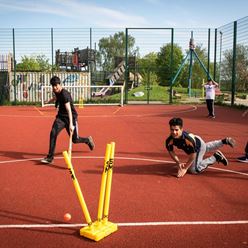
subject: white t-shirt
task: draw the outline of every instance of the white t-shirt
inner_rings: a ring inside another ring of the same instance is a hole
[[[214,101],[215,97],[215,85],[205,85],[206,95],[206,99],[213,99]]]

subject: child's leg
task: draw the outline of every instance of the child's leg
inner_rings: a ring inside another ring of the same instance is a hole
[[[214,140],[216,141],[211,141],[206,143],[206,152],[214,151],[223,146],[223,144],[222,140]]]

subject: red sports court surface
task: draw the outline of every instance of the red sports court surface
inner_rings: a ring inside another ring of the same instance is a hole
[[[64,130],[57,139],[56,155],[53,165],[43,165],[38,161],[47,154],[50,129],[57,111],[53,108],[23,107],[0,107],[1,126],[0,163],[1,168],[0,179],[0,247],[26,247],[154,247],[248,247],[248,164],[236,162],[236,157],[244,154],[244,147],[248,138],[248,116],[242,116],[243,111],[216,106],[216,119],[206,118],[206,105],[182,105],[172,106],[162,105],[150,106],[98,107],[86,107],[79,109],[79,132],[81,136],[93,136],[97,148],[91,152],[86,145],[79,144],[73,145],[72,162],[92,219],[96,219],[100,186],[106,145],[108,142],[115,141],[116,145],[109,220],[118,224],[118,231],[98,242],[89,240],[79,235],[79,229],[86,223],[70,176],[61,153],[68,148],[68,136]],[[185,129],[201,136],[207,141],[231,136],[237,140],[237,146],[233,149],[227,146],[220,149],[229,158],[229,165],[225,167],[217,164],[200,175],[187,175],[179,180],[175,177],[176,169],[164,147],[164,141],[169,133],[168,120],[174,116],[183,117]],[[67,212],[71,213],[72,217],[71,221],[65,222],[62,216]]]

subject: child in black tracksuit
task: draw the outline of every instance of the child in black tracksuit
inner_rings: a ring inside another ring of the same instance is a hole
[[[65,128],[69,136],[71,132],[73,132],[72,141],[74,143],[86,143],[92,151],[95,147],[94,142],[91,136],[83,138],[84,137],[79,137],[78,133],[77,112],[73,104],[73,101],[71,95],[67,90],[62,88],[60,80],[57,76],[51,77],[50,84],[52,85],[54,96],[55,97],[48,101],[48,103],[51,102],[56,101],[55,106],[58,107],[58,112],[50,133],[50,142],[48,156],[40,161],[47,164],[52,163],[54,155],[56,144],[57,137],[61,131]]]

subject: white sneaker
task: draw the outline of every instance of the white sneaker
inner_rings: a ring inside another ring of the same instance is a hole
[[[227,145],[231,146],[233,149],[236,144],[236,141],[232,138],[231,137],[227,137],[226,140]]]
[[[41,163],[47,164],[51,164],[53,160],[52,158],[47,157],[43,159],[42,158]]]

